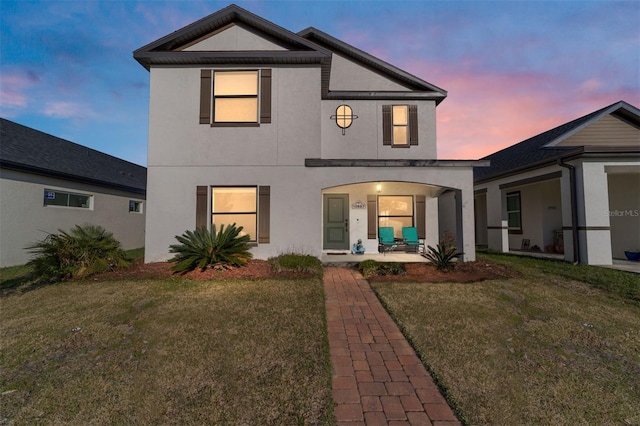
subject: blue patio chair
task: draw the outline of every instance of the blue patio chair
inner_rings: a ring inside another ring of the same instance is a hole
[[[379,227],[378,231],[379,243],[379,252],[383,252],[383,256],[387,251],[393,250],[397,245],[394,236],[394,231],[393,227]]]
[[[403,241],[409,250],[414,251],[418,253],[424,253],[424,249],[425,245],[424,240],[419,239],[418,236],[417,229],[414,227],[402,227],[402,233]]]

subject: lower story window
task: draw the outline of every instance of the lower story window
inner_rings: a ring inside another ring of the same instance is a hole
[[[81,208],[91,208],[91,195],[81,194],[49,189],[44,189],[44,206],[61,206]]]
[[[521,194],[518,190],[518,192],[507,193],[506,198],[507,210],[508,228],[509,232],[518,233],[522,232],[521,207]]]
[[[402,237],[402,227],[414,227],[413,206],[413,196],[378,196],[378,227],[393,227],[394,231],[394,235],[397,239]]]
[[[237,227],[242,226],[243,229],[240,235],[249,235],[252,242],[257,241],[257,187],[212,187],[211,201],[212,217],[212,222],[218,230],[221,225],[227,226],[235,223]]]

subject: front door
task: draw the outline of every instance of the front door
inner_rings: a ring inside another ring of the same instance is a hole
[[[349,250],[349,199],[348,194],[323,194],[323,249],[344,250]]]

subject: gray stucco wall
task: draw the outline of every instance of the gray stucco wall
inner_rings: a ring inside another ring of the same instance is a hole
[[[140,195],[57,179],[0,169],[0,267],[25,264],[31,256],[24,250],[24,247],[45,238],[48,233],[55,233],[59,229],[68,230],[75,225],[90,224],[99,225],[111,232],[122,244],[125,250],[144,246],[146,201]],[[44,205],[44,188],[93,195],[92,205],[90,209]],[[143,201],[143,213],[129,213],[129,200]]]

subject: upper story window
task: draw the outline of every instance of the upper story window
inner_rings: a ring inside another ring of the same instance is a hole
[[[58,206],[82,208],[91,208],[91,195],[72,193],[58,190],[44,189],[44,206]]]
[[[215,71],[214,76],[213,107],[215,123],[258,123],[258,71]]]
[[[200,124],[209,124],[213,126],[258,126],[262,124],[271,122],[271,69],[263,69],[259,70],[201,70],[200,117]]]
[[[409,129],[408,128],[408,105],[394,105],[392,108],[393,136],[392,145],[407,145],[409,141],[408,140]]]
[[[418,124],[417,105],[383,105],[383,145],[388,145],[394,147],[406,147],[418,145]]]

